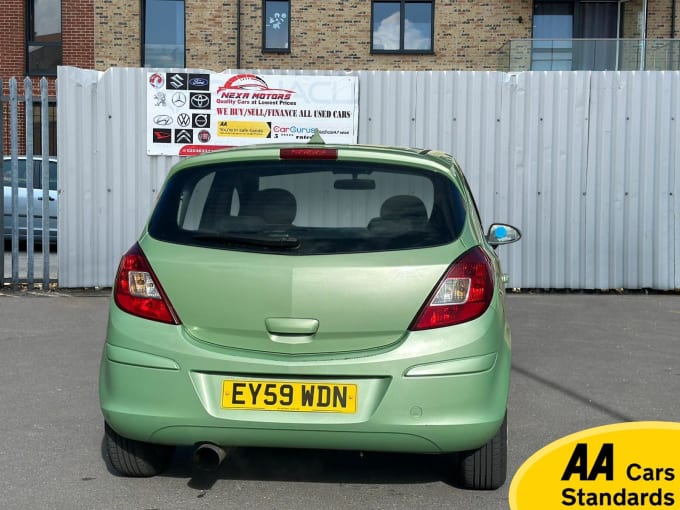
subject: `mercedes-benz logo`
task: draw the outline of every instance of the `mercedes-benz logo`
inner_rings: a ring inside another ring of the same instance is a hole
[[[185,94],[181,92],[176,92],[172,97],[172,104],[176,107],[180,108],[185,106],[187,101],[186,95]]]
[[[167,126],[172,124],[173,122],[173,118],[168,115],[156,115],[153,119],[154,124],[161,126]]]
[[[181,113],[177,118],[177,123],[182,127],[186,127],[190,125],[191,121],[191,119],[189,115],[185,113]]]
[[[210,102],[210,98],[209,95],[203,94],[193,94],[190,99],[191,105],[194,108],[203,109],[209,106]]]

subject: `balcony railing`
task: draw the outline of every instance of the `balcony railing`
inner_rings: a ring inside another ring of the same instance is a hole
[[[680,40],[673,39],[519,39],[509,41],[501,48],[499,66],[500,70],[515,71],[538,70],[680,70]]]

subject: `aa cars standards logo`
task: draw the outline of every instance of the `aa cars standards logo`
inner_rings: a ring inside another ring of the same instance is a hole
[[[520,468],[511,482],[509,501],[511,510],[540,510],[633,508],[638,509],[680,508],[680,423],[662,422],[634,422],[593,428],[566,437],[548,445],[529,458]]]

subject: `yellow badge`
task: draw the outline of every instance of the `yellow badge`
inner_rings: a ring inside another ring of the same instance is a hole
[[[680,508],[680,423],[670,422],[631,422],[592,428],[567,436],[546,446],[530,457],[519,469],[513,479],[510,488],[509,501],[511,510],[620,509],[651,509]]]

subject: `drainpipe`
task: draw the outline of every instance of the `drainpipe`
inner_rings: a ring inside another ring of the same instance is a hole
[[[643,8],[644,16],[642,31],[641,53],[640,64],[640,70],[644,71],[646,67],[646,50],[647,28],[648,2],[648,0],[644,0]]]
[[[236,56],[236,68],[237,70],[241,68],[241,0],[237,0],[237,32],[236,51],[237,55]]]
[[[671,39],[675,39],[675,29],[676,7],[676,0],[672,0],[671,15],[671,33],[670,35]]]

